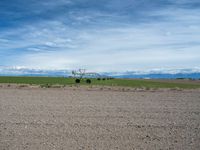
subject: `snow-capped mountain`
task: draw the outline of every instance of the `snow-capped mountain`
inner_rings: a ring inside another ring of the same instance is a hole
[[[192,78],[199,79],[200,77],[200,68],[196,67],[196,68],[189,69],[185,68],[181,69],[167,69],[161,68],[161,69],[141,70],[137,70],[122,72],[101,72],[100,74],[117,78]],[[58,70],[38,69],[28,68],[16,66],[17,67],[0,67],[0,75],[3,76],[48,76],[67,77],[72,75],[71,72],[71,70],[59,69]]]

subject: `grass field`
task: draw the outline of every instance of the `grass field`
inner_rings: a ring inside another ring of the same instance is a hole
[[[96,85],[115,86],[135,87],[138,88],[180,88],[187,89],[200,88],[200,83],[190,82],[180,82],[180,79],[179,82],[171,81],[169,80],[168,82],[159,80],[145,80],[123,79],[118,79],[106,80],[102,80],[98,81],[97,79],[91,79],[92,81],[91,85]],[[11,83],[18,84],[33,84],[40,85],[44,87],[49,87],[52,85],[58,84],[61,85],[74,85],[75,83],[73,78],[52,77],[51,77],[0,77],[0,83],[6,83],[13,84]],[[83,85],[87,85],[84,80],[79,84]]]

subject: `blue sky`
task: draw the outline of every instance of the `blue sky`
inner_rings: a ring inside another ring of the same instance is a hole
[[[69,69],[85,68],[89,70],[100,71],[120,71],[143,70],[147,70],[163,68],[171,69],[186,68],[200,68],[200,0],[102,0],[9,0],[0,0],[0,67],[28,68],[43,69]]]

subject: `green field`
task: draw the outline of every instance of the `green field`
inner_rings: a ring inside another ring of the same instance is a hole
[[[198,82],[196,83],[195,81],[191,82],[173,82],[176,80],[168,80],[167,82],[158,80],[145,80],[123,79],[118,79],[106,80],[102,80],[98,81],[97,79],[91,79],[92,81],[93,82],[89,85],[96,85],[115,86],[133,87],[140,88],[180,88],[187,89],[200,88],[200,83]],[[33,84],[40,85],[45,87],[46,86],[50,87],[52,85],[75,85],[75,79],[71,78],[55,77],[0,77],[0,83],[6,83],[13,84],[11,83],[18,84]],[[81,83],[81,85],[87,85],[83,79]]]

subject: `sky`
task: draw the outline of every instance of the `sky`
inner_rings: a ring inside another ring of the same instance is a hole
[[[83,68],[89,70],[102,72],[107,71],[123,71],[161,69],[173,69],[188,68],[186,69],[200,68],[200,0],[0,0],[0,67],[43,69],[65,69],[69,70]]]

